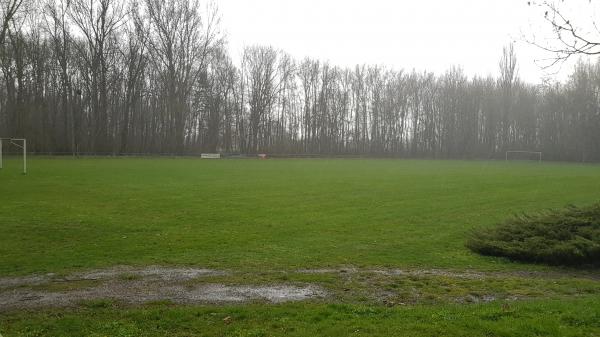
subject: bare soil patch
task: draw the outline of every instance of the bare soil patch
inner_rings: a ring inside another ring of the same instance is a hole
[[[326,296],[326,292],[319,287],[312,285],[290,285],[286,284],[260,285],[191,284],[185,281],[210,276],[227,275],[227,272],[206,269],[186,268],[169,268],[154,266],[139,268],[120,266],[107,269],[98,270],[61,277],[51,274],[46,275],[8,278],[0,278],[0,311],[45,307],[58,307],[73,306],[85,301],[100,299],[109,299],[131,304],[139,304],[156,301],[169,301],[182,304],[211,303],[230,303],[252,301],[265,301],[275,303],[304,300]],[[59,282],[76,282],[82,280],[97,280],[92,285],[61,291],[53,291],[51,286]]]
[[[577,271],[573,270],[557,271],[517,271],[495,272],[478,271],[468,270],[461,271],[438,269],[360,269],[352,267],[345,267],[336,269],[332,268],[314,269],[301,269],[297,270],[298,273],[307,274],[344,274],[371,273],[392,276],[438,276],[454,278],[479,280],[489,278],[515,277],[524,278],[549,278],[553,279],[566,278],[574,278],[596,280],[600,280],[600,271],[596,270],[589,270]]]
[[[140,304],[159,301],[169,301],[179,304],[204,304],[239,303],[253,301],[276,303],[326,298],[330,301],[345,302],[368,300],[389,305],[448,302],[467,303],[487,302],[502,299],[516,300],[522,298],[573,296],[595,292],[600,289],[598,273],[562,270],[543,272],[524,271],[506,272],[460,271],[437,269],[364,269],[353,267],[346,267],[322,269],[305,269],[294,271],[268,271],[260,273],[249,273],[185,267],[171,267],[153,266],[141,267],[118,266],[109,268],[63,275],[50,274],[0,278],[0,311],[46,307],[78,306],[83,302],[108,299],[129,304]]]

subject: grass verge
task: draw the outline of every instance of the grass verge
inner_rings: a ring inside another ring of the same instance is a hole
[[[388,307],[345,304],[300,303],[269,306],[260,305],[228,306],[217,307],[211,306],[183,307],[167,303],[157,303],[140,308],[126,308],[110,302],[95,303],[82,309],[62,311],[26,312],[0,316],[0,332],[6,336],[164,336],[378,336],[586,336],[600,336],[600,300],[596,296],[565,301],[545,300],[518,302],[496,302],[484,304],[401,307],[387,308]]]

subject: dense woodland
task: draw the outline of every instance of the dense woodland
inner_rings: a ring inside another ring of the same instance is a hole
[[[32,152],[118,154],[141,153],[195,154],[200,152],[295,154],[352,154],[384,156],[443,158],[503,158],[506,150],[541,150],[547,160],[600,161],[600,64],[578,63],[567,83],[536,86],[519,81],[516,52],[510,44],[500,56],[497,76],[468,78],[458,66],[440,74],[392,69],[379,65],[358,65],[352,68],[341,67],[316,59],[295,59],[283,51],[267,46],[250,46],[245,49],[240,61],[232,61],[219,22],[219,14],[216,6],[189,0],[50,0],[38,2],[23,0],[2,0],[2,29],[0,38],[0,135],[4,137],[26,137]]]

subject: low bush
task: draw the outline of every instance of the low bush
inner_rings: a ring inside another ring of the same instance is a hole
[[[473,251],[485,255],[506,257],[514,260],[559,265],[577,266],[588,265],[600,266],[600,203],[591,206],[583,207],[568,206],[564,209],[547,211],[535,214],[527,214],[516,216],[494,227],[476,229],[471,233],[466,245]]]

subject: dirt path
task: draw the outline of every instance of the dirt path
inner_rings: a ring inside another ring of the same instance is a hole
[[[438,269],[359,269],[351,267],[335,269],[328,268],[322,269],[301,269],[297,271],[298,273],[311,274],[324,274],[341,273],[346,274],[367,273],[371,273],[390,276],[440,276],[454,278],[480,280],[488,278],[503,278],[507,277],[530,278],[547,278],[552,279],[571,278],[595,280],[600,281],[600,271],[516,271],[488,272],[467,270],[461,271]]]
[[[207,303],[231,303],[257,300],[275,303],[290,301],[297,301],[325,296],[326,292],[319,287],[312,285],[301,286],[284,284],[262,285],[191,284],[187,281],[195,280],[210,276],[224,276],[227,272],[204,269],[188,268],[171,268],[152,266],[144,268],[120,267],[73,274],[65,277],[58,277],[52,274],[34,276],[7,278],[0,278],[0,311],[44,307],[60,307],[77,305],[83,301],[98,299],[112,299],[131,304],[136,304],[166,300],[182,304]],[[69,289],[54,290],[62,281]]]
[[[477,294],[481,300],[498,298],[498,288],[485,288],[488,280],[497,282],[509,278],[516,278],[523,281],[548,280],[588,280],[588,289],[600,289],[600,274],[592,272],[501,272],[455,271],[435,269],[358,269],[353,267],[333,269],[306,269],[289,272],[274,271],[257,274],[241,274],[247,278],[240,278],[240,273],[197,268],[149,266],[140,268],[119,266],[110,268],[70,274],[65,276],[51,274],[0,278],[0,311],[46,307],[76,306],[86,301],[108,299],[131,304],[139,304],[156,301],[169,301],[180,304],[223,303],[236,303],[254,301],[276,303],[324,298],[343,300],[366,296],[385,303],[408,301],[415,302],[426,300],[428,294],[457,302],[461,302]],[[452,279],[449,284],[446,280],[440,280],[436,286],[449,287],[448,293],[458,289],[463,293],[453,295],[435,294],[428,290],[428,284],[418,280],[436,277]],[[313,279],[305,277],[311,274],[316,274],[335,277],[336,281],[326,289]],[[404,283],[404,292],[399,298],[398,291],[392,292],[395,280],[407,277],[417,277],[410,283]],[[529,291],[540,285],[525,285],[514,292],[521,295],[523,290]],[[508,290],[503,290],[499,298],[517,298]],[[562,294],[552,285],[547,288],[556,295]],[[265,279],[264,274],[271,275]],[[279,278],[272,275],[287,277]]]

